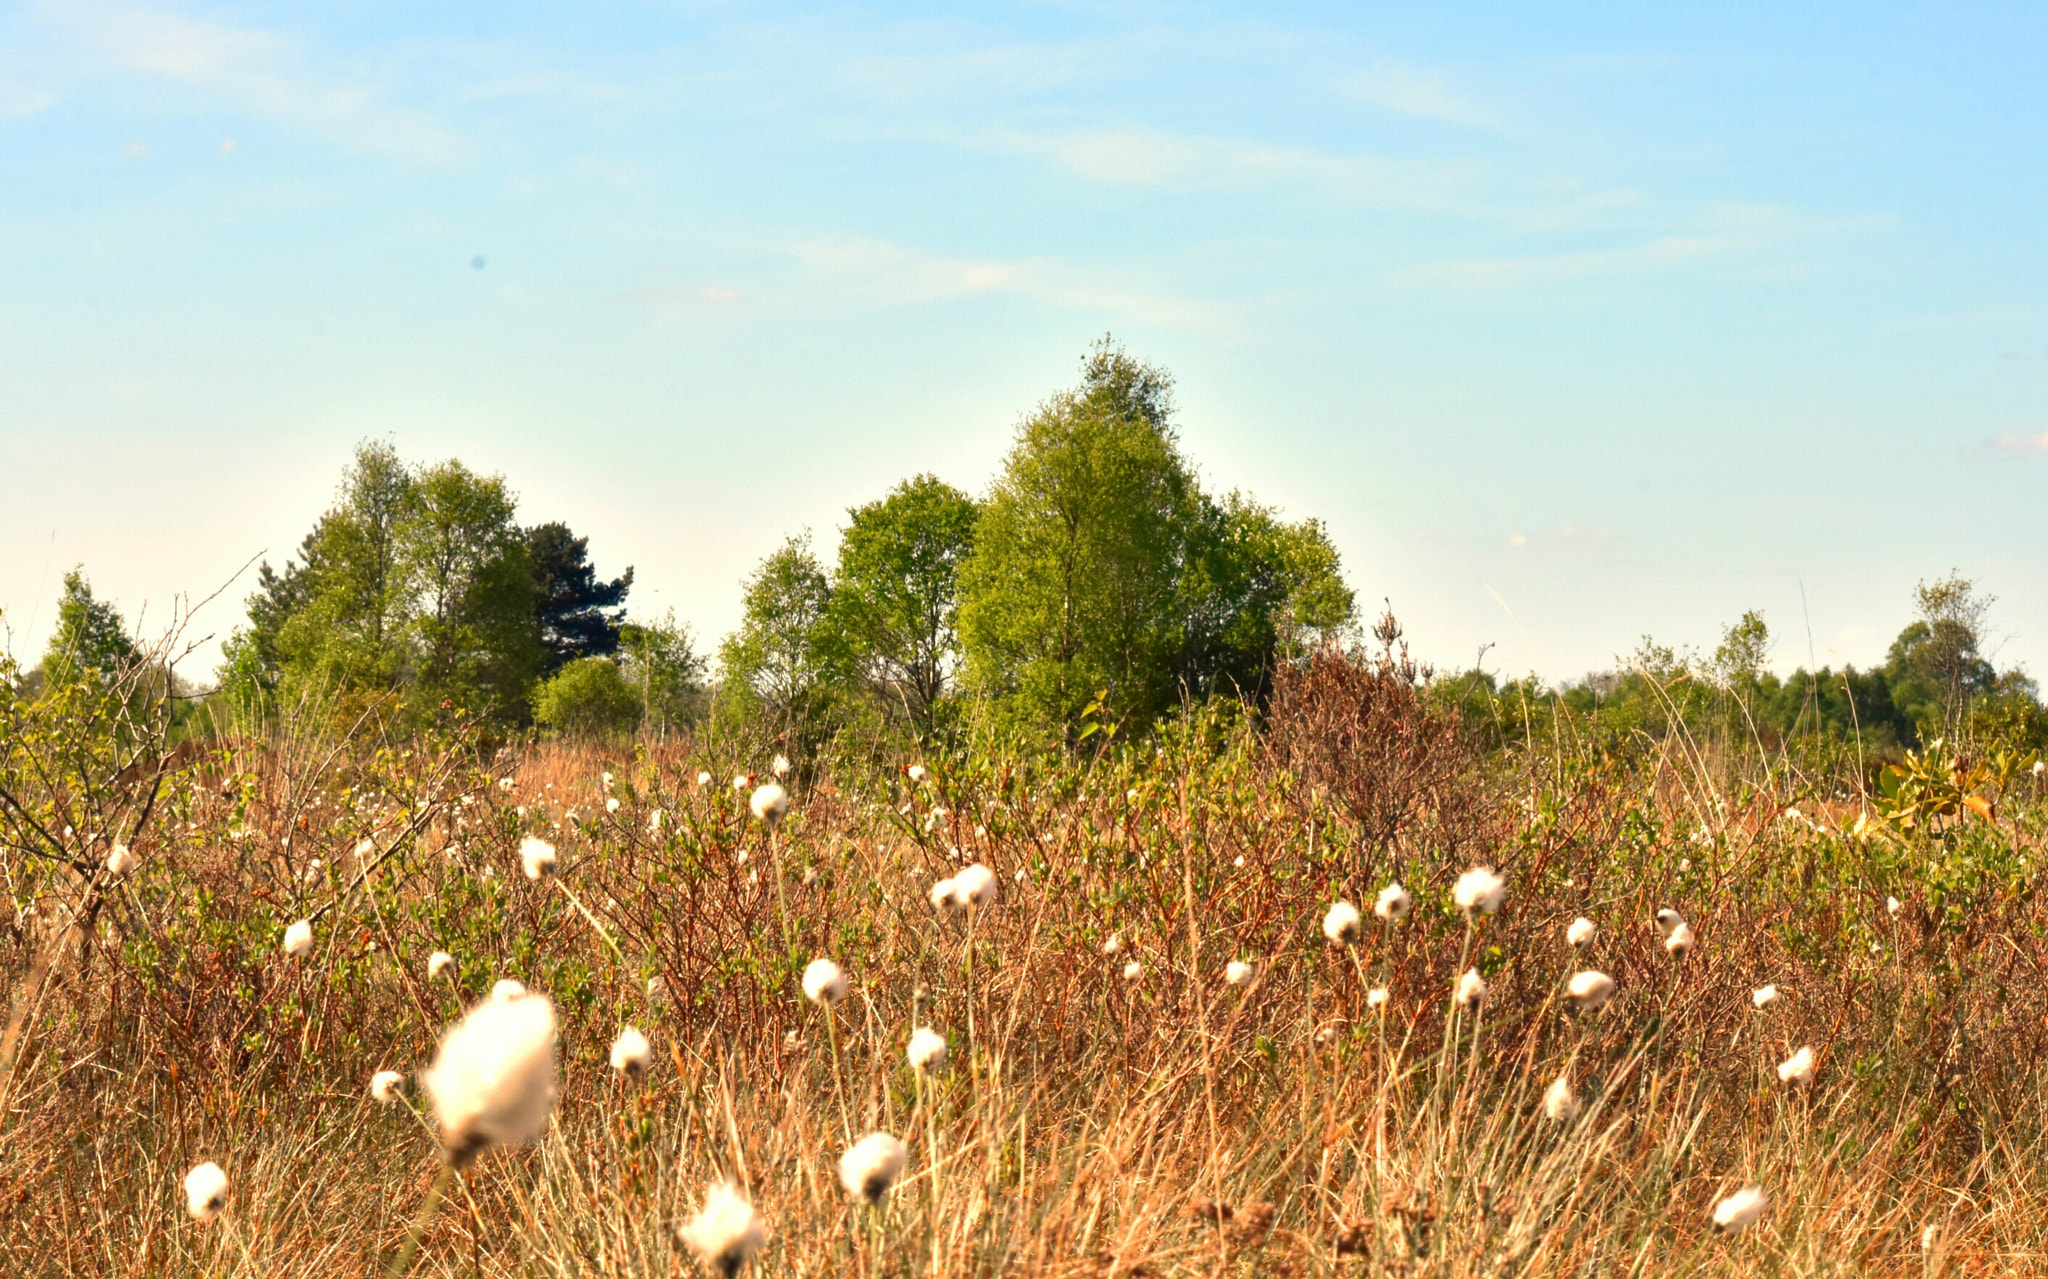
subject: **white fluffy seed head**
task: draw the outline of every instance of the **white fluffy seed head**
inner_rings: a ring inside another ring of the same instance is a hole
[[[447,1160],[462,1168],[490,1145],[516,1145],[531,1139],[545,1128],[555,1095],[555,1017],[553,1004],[545,996],[523,995],[480,1003],[443,1036],[433,1064],[422,1073],[421,1082],[440,1126]]]
[[[1903,903],[1896,896],[1887,896],[1886,907],[1888,915],[1896,917],[1900,914],[1903,908]]]
[[[1499,909],[1505,894],[1505,882],[1489,867],[1474,867],[1463,873],[1455,883],[1453,893],[1454,904],[1469,918],[1474,914],[1491,915]]]
[[[454,957],[448,951],[436,950],[430,954],[427,963],[426,972],[429,982],[438,979],[445,973],[452,973],[455,963]]]
[[[1381,889],[1375,900],[1374,914],[1388,924],[1398,923],[1408,915],[1413,905],[1412,895],[1398,882],[1394,882]]]
[[[1543,1096],[1542,1106],[1544,1116],[1552,1122],[1566,1122],[1577,1117],[1580,1110],[1580,1102],[1569,1075],[1561,1075],[1548,1086]]]
[[[309,920],[301,919],[288,926],[284,933],[283,948],[286,955],[295,958],[305,955],[313,948],[313,931]]]
[[[1102,953],[1106,955],[1115,955],[1122,947],[1120,934],[1112,934],[1104,943],[1102,947]]]
[[[1322,932],[1331,943],[1347,946],[1357,944],[1362,934],[1362,920],[1358,910],[1347,901],[1340,900],[1329,907],[1322,921]]]
[[[1386,986],[1372,988],[1368,992],[1366,998],[1367,1007],[1375,1009],[1384,1009],[1390,997],[1390,991]]]
[[[755,819],[772,827],[779,823],[787,813],[789,802],[787,793],[781,785],[775,782],[768,782],[754,790],[749,801],[749,807]]]
[[[1589,918],[1579,917],[1573,921],[1566,931],[1566,940],[1573,948],[1582,947],[1593,939],[1597,931],[1596,925]]]
[[[552,844],[537,837],[529,836],[522,839],[520,850],[522,870],[529,880],[537,880],[554,872],[557,865],[557,853]]]
[[[656,808],[649,813],[648,826],[650,834],[660,834],[663,824],[663,810]]]
[[[610,1062],[613,1069],[624,1075],[636,1078],[645,1074],[651,1063],[652,1057],[651,1045],[644,1034],[635,1027],[627,1026],[621,1030],[610,1049]]]
[[[690,1221],[678,1229],[678,1238],[699,1257],[706,1269],[724,1279],[731,1279],[766,1242],[766,1231],[752,1205],[738,1188],[727,1182],[718,1182],[707,1187],[703,1205]]]
[[[696,776],[696,783],[700,788],[710,785],[713,780],[712,774],[707,771],[700,771]]]
[[[366,837],[358,842],[352,851],[359,860],[367,860],[373,857],[377,851],[374,839]]]
[[[1126,982],[1134,982],[1139,979],[1143,971],[1141,963],[1136,960],[1131,960],[1125,966],[1121,975]]]
[[[787,757],[778,753],[772,760],[770,771],[776,778],[786,778],[791,770],[791,763]]]
[[[854,1198],[871,1204],[878,1203],[898,1179],[904,1166],[906,1154],[904,1143],[889,1133],[872,1132],[844,1152],[839,1162],[840,1179],[848,1194]]]
[[[1686,922],[1680,913],[1670,908],[1661,908],[1654,914],[1654,922],[1661,938],[1668,938],[1678,929],[1686,926]]]
[[[810,962],[804,971],[801,983],[805,997],[814,1004],[827,1005],[836,1003],[848,993],[848,982],[841,968],[832,960],[821,957]]]
[[[986,866],[977,862],[962,869],[952,878],[952,890],[957,903],[962,909],[986,907],[994,901],[997,885],[996,875]]]
[[[1751,998],[1754,1008],[1760,1011],[1777,1000],[1779,996],[1778,988],[1773,984],[1768,984],[1753,990]]]
[[[189,1171],[183,1182],[188,1213],[197,1221],[204,1222],[212,1220],[226,1205],[229,1180],[223,1169],[216,1163],[209,1161],[196,1166]]]
[[[1767,1203],[1766,1195],[1759,1186],[1747,1186],[1730,1194],[1716,1203],[1712,1212],[1712,1222],[1716,1233],[1736,1233],[1754,1223],[1761,1215]]]
[[[1468,1010],[1475,1009],[1484,1002],[1487,992],[1487,984],[1477,968],[1469,968],[1459,979],[1454,994],[1454,1002],[1458,1008]]]
[[[1241,986],[1247,984],[1256,975],[1256,967],[1251,963],[1239,960],[1233,960],[1228,963],[1225,970],[1225,981],[1232,986]]]
[[[489,994],[490,1000],[499,1002],[523,998],[528,994],[527,987],[515,979],[505,978],[495,982]]]
[[[606,809],[607,813],[615,813],[621,808],[621,803],[617,797],[607,797],[606,802]]]
[[[1579,1012],[1588,1013],[1597,1011],[1608,1003],[1615,990],[1615,982],[1606,974],[1592,969],[1575,974],[1568,983],[1567,990]]]
[[[948,1046],[944,1037],[928,1027],[918,1027],[913,1031],[907,1046],[907,1059],[914,1070],[922,1074],[938,1070],[945,1064],[948,1054]]]
[[[134,869],[137,860],[126,844],[117,843],[112,846],[104,865],[109,874],[116,878],[124,876]]]
[[[926,767],[920,763],[911,765],[906,771],[906,775],[912,783],[921,783],[927,775]]]
[[[1777,1066],[1777,1073],[1782,1083],[1790,1085],[1807,1085],[1812,1083],[1816,1073],[1816,1062],[1811,1046],[1802,1046],[1789,1058]]]
[[[933,882],[928,892],[929,898],[934,907],[943,913],[955,913],[964,908],[961,902],[955,895],[955,880],[950,878]]]
[[[403,1083],[403,1077],[398,1071],[382,1070],[373,1074],[370,1085],[370,1092],[373,1099],[381,1104],[389,1104],[396,1099],[398,1087]]]
[[[1694,948],[1695,938],[1690,925],[1682,922],[1663,940],[1664,949],[1674,958],[1682,958]]]

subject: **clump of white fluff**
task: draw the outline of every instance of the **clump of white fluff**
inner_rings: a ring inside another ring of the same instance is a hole
[[[1615,982],[1605,973],[1592,970],[1576,973],[1567,984],[1567,992],[1580,1012],[1588,1013],[1598,1011],[1610,1000],[1615,990]]]
[[[801,985],[806,998],[815,1004],[824,1005],[835,1004],[847,994],[848,982],[841,968],[831,959],[821,957],[810,962],[802,976]]]
[[[123,877],[135,868],[137,860],[126,844],[117,843],[112,846],[105,863],[109,875],[115,878]]]
[[[1355,945],[1362,935],[1362,920],[1358,910],[1347,901],[1339,900],[1330,906],[1322,921],[1322,931],[1330,942],[1344,946]]]
[[[493,998],[478,1005],[442,1037],[434,1062],[421,1074],[421,1082],[440,1126],[447,1161],[463,1167],[489,1146],[523,1144],[545,1128],[556,1092],[555,1059],[556,1022],[553,1004],[544,996],[523,994],[506,999]]]
[[[754,1208],[739,1189],[725,1181],[707,1186],[703,1205],[696,1215],[677,1231],[682,1242],[698,1255],[707,1269],[726,1279],[731,1279],[754,1253],[766,1243],[766,1232]]]
[[[1580,1111],[1581,1103],[1574,1089],[1569,1075],[1560,1075],[1546,1090],[1543,1097],[1542,1107],[1545,1118],[1553,1122],[1566,1122],[1577,1117]]]
[[[370,1092],[373,1099],[382,1104],[389,1104],[396,1099],[397,1090],[403,1081],[403,1077],[398,1071],[382,1070],[373,1074],[370,1086]]]
[[[621,1030],[610,1050],[610,1063],[614,1070],[630,1078],[639,1078],[648,1070],[652,1057],[651,1046],[644,1033],[632,1026],[626,1026]]]
[[[1567,928],[1566,937],[1568,944],[1576,948],[1581,947],[1592,940],[1596,933],[1597,929],[1593,921],[1584,917],[1579,917]]]
[[[1767,1204],[1767,1197],[1759,1186],[1747,1186],[1730,1194],[1716,1203],[1712,1213],[1712,1222],[1716,1233],[1736,1233],[1754,1223],[1761,1215]]]
[[[1484,1002],[1487,994],[1487,984],[1477,968],[1470,968],[1460,978],[1454,994],[1454,1002],[1458,1008],[1468,1010],[1475,1009]]]
[[[537,880],[554,872],[557,865],[557,854],[553,845],[537,837],[529,836],[522,840],[520,848],[522,869],[528,880]]]
[[[288,926],[284,933],[283,948],[286,956],[296,958],[304,955],[311,950],[313,943],[313,932],[310,920],[302,919]]]
[[[433,981],[453,969],[455,962],[454,957],[449,952],[438,950],[431,953],[428,959],[426,970],[428,980]]]
[[[204,1222],[212,1220],[226,1205],[229,1180],[223,1169],[216,1163],[209,1161],[196,1166],[189,1171],[183,1182],[188,1213],[197,1221]]]
[[[850,1196],[871,1204],[878,1203],[899,1177],[905,1163],[906,1151],[902,1141],[887,1132],[872,1132],[844,1152],[839,1162],[840,1180]]]
[[[755,819],[771,827],[777,825],[787,813],[789,802],[787,793],[779,783],[769,782],[754,790],[749,801],[749,807]]]
[[[1469,918],[1475,914],[1490,915],[1496,913],[1505,897],[1505,882],[1489,867],[1475,867],[1463,873],[1455,883],[1453,891],[1453,903]]]
[[[1373,914],[1388,924],[1398,923],[1408,915],[1413,905],[1413,896],[1398,882],[1393,882],[1382,889],[1376,897]]]
[[[948,1046],[944,1037],[929,1027],[918,1027],[912,1032],[907,1049],[907,1058],[913,1069],[921,1074],[932,1072],[942,1067],[948,1057]]]

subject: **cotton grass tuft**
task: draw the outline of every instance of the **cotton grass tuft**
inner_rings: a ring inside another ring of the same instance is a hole
[[[1387,924],[1398,924],[1409,914],[1413,905],[1413,897],[1398,881],[1385,886],[1377,895],[1374,906],[1374,914]]]
[[[1487,995],[1487,984],[1476,967],[1467,970],[1459,979],[1454,994],[1454,1003],[1460,1009],[1471,1011],[1482,1005]]]
[[[451,973],[455,965],[454,957],[448,951],[436,950],[430,954],[426,967],[427,978],[430,982],[439,978],[445,973]]]
[[[1234,960],[1228,963],[1225,970],[1225,979],[1227,984],[1233,987],[1247,985],[1256,974],[1256,966],[1248,961]]]
[[[1597,931],[1597,927],[1591,919],[1580,917],[1573,921],[1566,930],[1566,939],[1569,945],[1575,948],[1583,947],[1593,939]]]
[[[770,781],[755,789],[749,800],[749,807],[754,819],[772,828],[785,817],[789,806],[788,794],[780,784]]]
[[[1779,999],[1780,993],[1777,987],[1773,984],[1768,984],[1752,991],[1751,999],[1754,1008],[1760,1011]]]
[[[1581,1108],[1580,1100],[1575,1091],[1569,1075],[1561,1075],[1546,1088],[1542,1102],[1542,1108],[1545,1118],[1553,1122],[1567,1122],[1577,1117]]]
[[[1814,1053],[1810,1046],[1803,1046],[1775,1068],[1782,1083],[1790,1085],[1810,1085],[1816,1076],[1816,1063]]]
[[[403,1081],[403,1077],[398,1071],[380,1070],[372,1076],[370,1087],[371,1098],[381,1104],[389,1104],[396,1100],[398,1089]]]
[[[752,1205],[737,1187],[723,1181],[707,1186],[702,1207],[677,1233],[682,1242],[699,1257],[706,1269],[725,1279],[732,1279],[751,1257],[766,1244],[766,1231]]]
[[[1736,1191],[1718,1201],[1713,1208],[1711,1220],[1716,1233],[1734,1234],[1754,1223],[1761,1215],[1767,1205],[1767,1197],[1761,1188],[1751,1185]]]
[[[629,1024],[621,1030],[610,1049],[610,1064],[615,1071],[629,1078],[638,1079],[646,1073],[650,1066],[652,1058],[651,1046],[644,1033]]]
[[[1596,1012],[1607,1004],[1614,994],[1616,983],[1606,974],[1592,969],[1575,974],[1568,983],[1567,992],[1580,1013]]]
[[[906,1055],[911,1066],[918,1074],[928,1074],[943,1067],[948,1057],[948,1045],[944,1037],[929,1027],[918,1027],[913,1032],[908,1043]]]
[[[801,985],[805,996],[810,1002],[823,1006],[834,1004],[844,998],[848,991],[848,982],[841,968],[832,959],[820,957],[810,962],[802,974]]]
[[[1453,891],[1453,902],[1470,920],[1474,914],[1491,915],[1497,912],[1505,897],[1505,883],[1491,867],[1474,867],[1463,873],[1455,883]]]
[[[883,1132],[872,1132],[842,1154],[838,1169],[842,1185],[851,1197],[875,1205],[887,1194],[902,1172],[906,1156],[905,1144],[893,1135]]]
[[[229,1180],[223,1169],[216,1163],[209,1161],[197,1165],[188,1172],[183,1182],[187,1211],[192,1218],[202,1223],[210,1221],[226,1206]]]
[[[306,954],[312,949],[314,937],[310,920],[302,919],[288,926],[284,933],[283,950],[288,957],[297,958]]]
[[[520,855],[523,873],[530,880],[536,881],[555,872],[557,865],[557,854],[553,844],[537,837],[529,836],[521,840]]]
[[[553,1004],[543,995],[523,995],[480,1003],[442,1037],[434,1062],[420,1077],[440,1128],[447,1162],[463,1168],[490,1145],[519,1145],[538,1135],[546,1126],[556,1093],[555,1055],[556,1023]]]
[[[106,858],[105,867],[111,877],[120,878],[131,872],[137,864],[137,859],[126,844],[115,843]]]
[[[1340,900],[1329,907],[1322,921],[1322,930],[1327,939],[1334,944],[1349,946],[1357,944],[1362,935],[1362,920],[1358,910],[1347,901]]]

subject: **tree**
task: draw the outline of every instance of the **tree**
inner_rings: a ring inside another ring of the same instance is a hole
[[[399,530],[400,559],[409,591],[417,670],[413,694],[423,710],[447,699],[502,719],[519,719],[540,662],[540,642],[526,541],[514,518],[516,505],[501,476],[479,476],[452,459],[423,471],[417,476],[411,514]]]
[[[1711,658],[1711,672],[1726,686],[1741,693],[1753,689],[1763,672],[1771,644],[1770,632],[1762,614],[1750,609],[1735,623],[1724,629],[1722,641]]]
[[[958,623],[966,683],[1007,723],[1021,728],[1056,726],[1071,734],[1084,706],[1106,691],[1110,715],[1142,726],[1183,697],[1225,693],[1261,702],[1269,693],[1276,662],[1350,625],[1354,606],[1326,532],[1314,521],[1291,524],[1239,492],[1218,503],[1201,491],[1174,438],[1172,381],[1164,371],[1136,360],[1105,338],[1084,357],[1080,386],[1052,397],[1027,419],[976,524],[973,548],[961,568]]]
[[[1969,709],[1977,697],[1993,692],[1998,683],[1995,668],[1981,653],[1984,620],[1994,599],[1978,593],[1972,582],[1953,572],[1946,579],[1916,584],[1915,601],[1918,618],[1903,630],[1890,647],[1885,670],[1898,708],[1917,726],[1922,737],[1959,734],[1966,728]]]
[[[932,733],[939,704],[949,694],[959,660],[957,621],[959,571],[972,545],[978,510],[969,496],[927,474],[900,483],[887,497],[852,510],[839,546],[837,575],[831,589],[831,617],[854,669],[887,710],[899,710],[920,736]]]
[[[1179,598],[1191,534],[1201,514],[1198,490],[1171,432],[1171,377],[1136,361],[1104,339],[1084,359],[1081,387],[1054,396],[1026,421],[981,514],[973,550],[962,567],[959,625],[967,681],[1012,725],[1070,727],[1099,690],[1107,690],[1115,714],[1145,722],[1165,708],[1174,695],[1173,667],[1183,645]]]
[[[620,629],[621,673],[642,701],[642,722],[657,732],[689,721],[696,713],[706,668],[705,658],[695,652],[690,627],[676,623],[672,609],[659,620],[623,624]]]
[[[748,698],[763,720],[794,750],[810,748],[821,737],[844,670],[843,650],[830,622],[831,587],[806,535],[792,538],[764,560],[746,584],[742,625],[721,647],[720,658],[725,691]]]
[[[585,738],[607,738],[629,732],[641,721],[642,694],[628,683],[617,665],[606,657],[585,657],[571,662],[537,686],[534,696],[534,717],[539,723],[564,735]]]
[[[64,575],[64,593],[58,604],[56,625],[52,633],[41,666],[44,688],[52,688],[82,679],[94,679],[102,683],[116,680],[143,660],[115,607],[94,597],[81,565]]]
[[[547,522],[525,530],[525,539],[535,587],[535,604],[542,650],[541,674],[549,674],[576,658],[609,655],[618,652],[624,601],[634,579],[630,565],[619,578],[601,582],[588,559],[587,538],[577,536],[562,522]]]

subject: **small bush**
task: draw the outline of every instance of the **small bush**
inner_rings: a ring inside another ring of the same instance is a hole
[[[610,659],[593,657],[573,661],[538,687],[534,696],[534,716],[542,726],[569,737],[600,738],[630,732],[638,725],[642,710],[642,698],[626,681]]]

